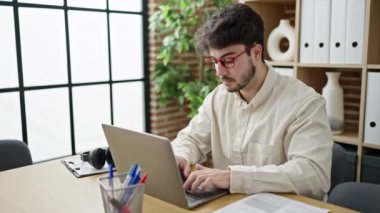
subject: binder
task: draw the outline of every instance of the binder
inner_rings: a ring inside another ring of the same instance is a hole
[[[364,31],[365,9],[365,2],[367,1],[361,0],[347,0],[347,28],[346,47],[346,51],[345,62],[348,64],[361,64],[363,61],[363,41]]]
[[[376,144],[380,145],[380,109],[379,107],[380,103],[380,99],[377,97],[380,97],[380,92],[379,88],[380,82],[380,72],[368,72],[367,91],[366,107],[365,114],[365,121],[364,138],[364,142],[371,144]]]
[[[293,68],[281,67],[275,67],[274,69],[279,73],[282,75],[286,75],[292,77],[294,76],[293,72]]]
[[[333,0],[331,3],[331,20],[330,51],[330,63],[335,64],[344,64],[345,62],[346,47],[347,25],[347,0]]]
[[[329,58],[330,24],[331,2],[330,0],[316,0],[314,6],[314,40],[313,45],[314,43],[313,54],[313,63],[329,63]]]
[[[304,0],[302,1],[301,2],[301,30],[300,35],[301,33],[300,40],[300,62],[303,63],[312,63],[313,61],[313,47],[314,25],[314,0]]]

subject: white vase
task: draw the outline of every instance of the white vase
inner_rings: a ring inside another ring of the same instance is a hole
[[[273,61],[284,62],[288,62],[293,60],[294,59],[295,47],[295,28],[290,25],[290,21],[287,19],[281,19],[279,25],[274,29],[273,29],[268,38],[267,46],[267,50],[270,57]],[[280,41],[284,38],[288,39],[289,44],[289,48],[284,52],[281,51],[280,46]]]
[[[332,133],[335,134],[339,134],[343,132],[344,128],[344,103],[343,90],[339,83],[339,78],[341,74],[340,72],[326,72],[327,78],[327,83],[322,90],[322,94],[326,101],[326,107],[328,119]]]

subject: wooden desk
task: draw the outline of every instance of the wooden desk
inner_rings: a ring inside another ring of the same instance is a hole
[[[0,212],[5,213],[19,212],[17,213],[30,212],[79,212],[84,213],[89,212],[93,213],[100,212],[104,212],[99,185],[96,178],[107,175],[106,174],[81,178],[76,178],[59,160],[55,160],[21,168],[0,172]],[[148,195],[144,195],[144,201],[143,212],[165,213],[170,212],[211,212],[231,203],[247,196],[239,194],[231,194],[210,202],[190,211],[173,205],[155,198]],[[283,196],[316,206],[329,209],[333,212],[355,212],[350,210],[305,197],[288,194]]]

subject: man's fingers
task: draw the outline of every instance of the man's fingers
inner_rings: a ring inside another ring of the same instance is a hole
[[[206,192],[210,192],[216,189],[215,188],[215,187],[213,183],[212,182],[211,178],[207,178],[206,180],[201,183],[198,187],[198,189],[199,189]]]
[[[192,174],[192,175],[189,176],[183,185],[183,188],[186,190],[190,189],[191,186],[196,177],[196,176]]]
[[[176,156],[176,159],[177,165],[182,174],[184,178],[187,178],[189,176],[190,170],[190,165],[184,158]]]
[[[185,178],[188,178],[190,173],[190,165],[186,163],[184,166],[183,170],[183,174]]]
[[[200,190],[202,190],[197,188],[202,184],[205,179],[205,177],[198,175],[191,185],[191,189],[192,193],[194,193]]]

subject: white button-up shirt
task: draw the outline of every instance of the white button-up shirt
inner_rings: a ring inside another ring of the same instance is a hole
[[[291,192],[319,199],[324,198],[330,187],[330,180],[332,149],[333,142],[327,119],[324,99],[312,89],[297,79],[279,74],[270,66],[262,87],[250,103],[246,103],[237,93],[231,93],[226,90],[224,85],[220,85],[207,96],[197,115],[191,120],[188,126],[179,132],[177,137],[172,143],[173,150],[175,155],[182,157],[192,164],[203,162],[207,160],[207,155],[211,150],[213,168],[230,169],[231,173],[230,180],[230,193],[286,192]]]

